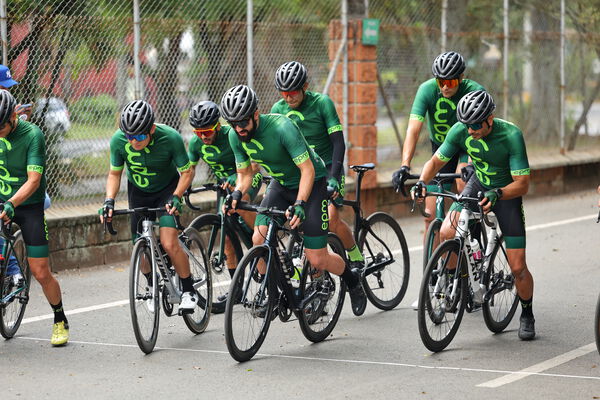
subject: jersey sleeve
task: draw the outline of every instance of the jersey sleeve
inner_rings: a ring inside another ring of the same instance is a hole
[[[27,172],[34,171],[42,175],[45,167],[45,141],[42,132],[38,129],[31,142],[27,152]]]
[[[327,129],[327,133],[330,135],[335,132],[342,131],[343,129],[342,125],[341,125],[337,111],[333,102],[329,96],[323,95],[321,99],[321,103],[319,108]]]
[[[122,134],[119,130],[113,136],[110,143],[110,161],[111,167],[110,165],[111,170],[121,171],[124,167],[124,159],[121,152],[121,140],[119,139],[119,135]]]
[[[282,110],[280,106],[280,101],[279,101],[275,103],[274,103],[271,109],[270,113],[275,114],[281,114],[282,112]]]
[[[444,141],[438,149],[435,154],[441,161],[448,162],[461,149],[460,144],[460,137],[462,136],[462,132],[465,128],[463,124],[458,122],[450,128]]]
[[[283,146],[288,152],[295,164],[298,165],[310,158],[308,145],[302,134],[296,124],[288,120],[288,123],[282,124],[281,127],[282,131],[279,136]]]
[[[238,138],[236,134],[229,134],[228,137],[231,148],[234,154],[236,165],[236,169],[244,169],[250,166],[250,159],[246,152],[244,151]]]
[[[530,175],[530,171],[524,139],[520,129],[512,133],[509,139],[509,164],[512,176]]]
[[[194,136],[190,141],[188,148],[188,157],[192,166],[194,166],[198,164],[200,157],[200,151],[201,145],[200,145],[198,137]]]
[[[185,146],[183,139],[178,132],[172,134],[172,141],[173,159],[177,168],[179,172],[183,172],[189,169],[191,165],[186,151]]]
[[[429,91],[428,87],[427,82],[423,82],[419,87],[415,96],[412,107],[410,113],[409,119],[424,122],[427,111],[427,105],[428,91]]]

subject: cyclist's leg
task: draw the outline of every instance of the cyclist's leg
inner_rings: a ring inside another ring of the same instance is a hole
[[[358,264],[364,262],[364,258],[357,246],[351,230],[349,226],[345,221],[341,219],[338,209],[342,207],[333,202],[330,202],[328,206],[329,218],[329,229],[339,237],[347,253],[350,262]]]

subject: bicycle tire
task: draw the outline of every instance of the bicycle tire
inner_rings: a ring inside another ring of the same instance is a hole
[[[156,275],[155,284],[149,285],[147,280],[141,269],[141,264],[144,258],[152,264],[152,253],[149,246],[145,240],[138,240],[135,244],[132,254],[130,272],[129,290],[130,304],[130,309],[134,334],[139,347],[144,353],[148,354],[152,352],[155,346],[158,335],[159,325],[160,304],[159,303],[159,279],[156,271],[151,267],[152,274]]]
[[[204,214],[194,219],[189,226],[195,229],[200,235],[205,252],[205,258],[211,267],[211,276],[213,287],[213,292],[212,313],[219,314],[225,312],[225,301],[218,301],[219,297],[226,295],[231,279],[226,262],[226,256],[224,256],[225,265],[219,265],[220,252],[224,251],[225,245],[220,243],[221,217],[216,214]],[[232,244],[237,261],[235,264],[241,260],[243,253],[240,241],[236,233],[228,230],[225,234]]]
[[[184,234],[187,239],[184,245],[191,254],[188,255],[191,275],[196,292],[199,297],[198,304],[193,313],[189,313],[183,314],[183,318],[186,325],[193,333],[198,334],[203,333],[206,329],[209,323],[212,305],[212,291],[211,270],[207,266],[204,250],[200,236],[194,228],[189,227],[185,229]]]
[[[436,243],[439,245],[439,235],[441,227],[443,221],[436,218],[430,223],[425,236],[423,251],[423,272],[426,269],[428,261],[431,257],[436,247]],[[436,242],[436,238],[438,239]]]
[[[454,254],[459,257],[461,251],[459,242],[455,240],[448,240],[439,245],[430,259],[422,280],[420,289],[418,311],[418,324],[420,337],[426,348],[433,352],[439,352],[446,348],[453,339],[460,325],[465,309],[468,286],[467,276],[461,272],[465,270],[464,260],[458,268],[460,276],[458,280],[459,287],[456,291],[457,297],[449,304],[447,300],[452,290],[454,279],[450,280],[447,273],[447,264],[449,255]],[[434,329],[440,333],[434,336]],[[439,276],[444,279],[440,282]],[[428,324],[432,324],[431,329]]]
[[[317,271],[307,262],[303,269],[300,281],[300,290],[301,298],[304,298],[311,291],[326,291],[330,293],[324,298],[325,294],[319,296],[305,306],[304,310],[297,313],[300,327],[305,337],[312,342],[320,342],[326,339],[331,333],[338,321],[343,308],[346,290],[346,283],[338,276],[325,271]],[[345,251],[344,247],[340,239],[334,233],[329,233],[327,240],[330,250],[339,255],[346,263]],[[322,273],[318,276],[316,276],[318,272]]]
[[[495,245],[490,257],[488,268],[484,273],[483,281],[486,287],[486,293],[495,285],[499,284],[501,279],[504,284],[508,284],[510,288],[499,291],[483,303],[482,308],[483,317],[487,327],[491,332],[498,333],[503,331],[511,321],[515,313],[519,302],[514,277],[508,264],[507,256],[501,238]]]
[[[31,282],[31,272],[27,260],[26,247],[21,232],[17,231],[14,235],[13,249],[5,256],[8,261],[14,252],[20,269],[23,276],[22,285],[22,290],[14,295],[8,303],[0,307],[0,334],[6,339],[12,338],[16,333],[19,328],[22,321],[29,298],[29,294]],[[6,275],[7,268],[2,268],[0,272],[0,299],[4,299],[13,289],[12,276]]]
[[[260,348],[265,338],[272,320],[275,302],[278,296],[271,266],[267,265],[266,275],[262,277],[258,272],[257,264],[260,259],[267,263],[270,250],[264,246],[255,246],[242,258],[238,265],[230,287],[225,309],[225,338],[227,347],[230,354],[236,361],[241,362],[250,360]],[[244,321],[256,328],[245,329]]]
[[[410,272],[410,261],[407,243],[399,224],[389,214],[382,212],[376,212],[366,219],[367,227],[360,230],[358,245],[365,258],[367,266],[375,260],[379,261],[394,260],[391,264],[387,265],[380,270],[366,275],[363,282],[363,286],[368,299],[376,307],[382,310],[390,310],[396,307],[402,300],[407,290]],[[399,250],[403,253],[395,257],[394,252]],[[384,283],[384,278],[387,285],[390,290],[386,290]]]
[[[595,318],[595,337],[597,349],[599,354],[600,354],[600,296],[599,294],[596,307]]]

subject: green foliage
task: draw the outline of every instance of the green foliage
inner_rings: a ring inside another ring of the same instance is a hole
[[[117,100],[110,95],[106,94],[96,96],[80,98],[71,105],[70,110],[72,121],[82,123],[94,123],[95,125],[108,126],[114,125],[115,117],[115,112],[118,108]]]

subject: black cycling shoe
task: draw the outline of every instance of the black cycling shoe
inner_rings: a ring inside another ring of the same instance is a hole
[[[359,272],[361,275],[365,267],[365,262],[364,260],[362,261],[348,261],[349,268],[354,272]]]
[[[359,283],[353,288],[349,290],[352,311],[354,315],[358,316],[362,315],[365,311],[367,304],[367,298],[365,293],[361,284]]]
[[[535,320],[533,316],[529,317],[521,315],[520,320],[520,327],[519,325],[518,335],[520,339],[526,341],[534,339],[536,334],[535,331]]]

